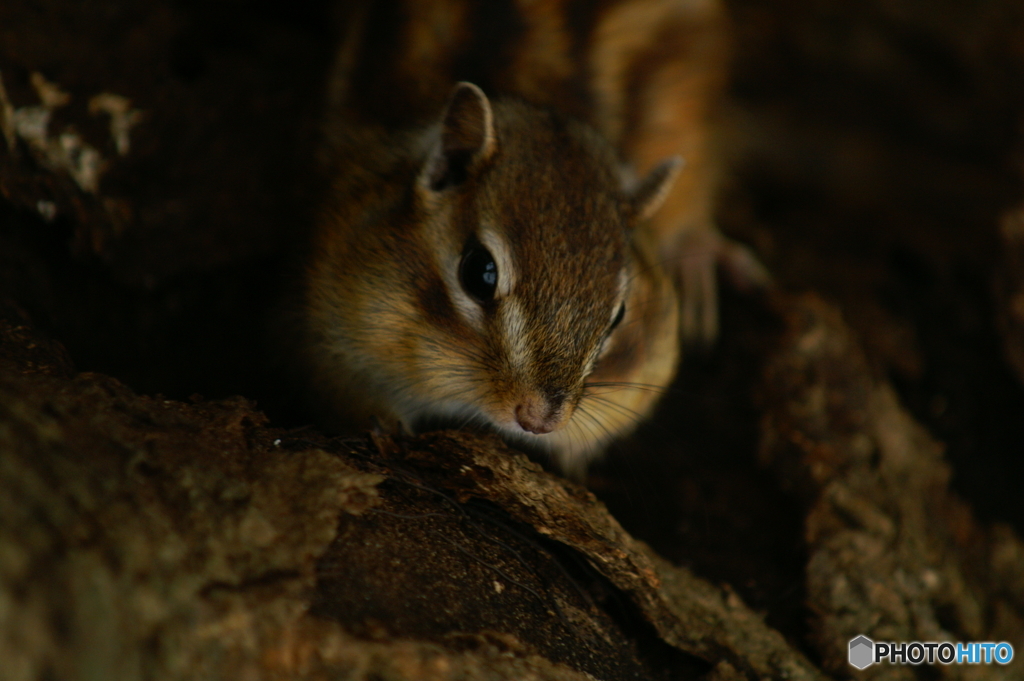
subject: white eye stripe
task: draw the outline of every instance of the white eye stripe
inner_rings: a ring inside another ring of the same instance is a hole
[[[479,302],[469,296],[460,281],[459,272],[464,252],[460,251],[455,257],[438,255],[439,262],[446,263],[441,266],[442,276],[450,299],[461,318],[472,327],[481,332],[484,330],[484,313]],[[517,274],[512,260],[510,247],[498,233],[485,227],[475,236],[491,255],[497,267],[497,286],[493,299],[498,300],[509,297],[517,280]],[[522,328],[522,313],[517,307],[506,319],[505,324],[514,327]]]
[[[484,313],[479,303],[471,298],[464,289],[460,281],[459,272],[462,259],[462,252],[445,254],[438,252],[437,256],[439,267],[439,272],[449,298],[460,318],[472,328],[482,332],[484,328]]]
[[[625,267],[620,271],[619,280],[619,287],[615,305],[613,305],[611,313],[611,321],[614,322],[620,310],[625,304],[628,296],[629,276]]]
[[[484,329],[484,314],[479,304],[468,296],[459,285],[446,282],[450,297],[457,312],[467,324],[481,333]]]
[[[512,365],[520,369],[526,369],[532,365],[533,355],[525,328],[524,316],[520,301],[514,298],[508,298],[503,300],[500,307],[501,313],[501,323],[503,328],[507,355]]]
[[[497,288],[495,292],[495,299],[506,298],[514,290],[518,278],[512,256],[511,249],[506,241],[502,236],[492,229],[485,227],[479,231],[478,237],[481,243],[491,254],[497,266],[498,274]]]
[[[598,347],[597,351],[590,359],[585,367],[584,374],[588,375],[592,372],[597,361],[607,353],[611,345],[613,333],[622,323],[616,324],[616,320],[620,311],[626,313],[626,302],[628,295],[629,276],[625,268],[620,272],[619,281],[619,290],[615,304],[612,308],[611,315],[609,322],[610,326],[614,326],[605,336]]]

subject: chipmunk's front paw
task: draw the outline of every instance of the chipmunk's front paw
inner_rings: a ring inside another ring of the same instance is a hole
[[[683,235],[677,244],[676,277],[680,292],[680,333],[685,343],[707,346],[712,344],[717,337],[719,329],[717,274],[719,267],[734,287],[741,291],[749,291],[770,285],[771,277],[767,270],[748,247],[725,237],[716,230],[700,230]]]

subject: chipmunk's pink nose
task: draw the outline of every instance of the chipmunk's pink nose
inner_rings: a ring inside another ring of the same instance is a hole
[[[543,398],[525,399],[516,406],[514,413],[517,422],[524,430],[537,434],[546,434],[553,431],[557,422],[557,417],[549,407]]]

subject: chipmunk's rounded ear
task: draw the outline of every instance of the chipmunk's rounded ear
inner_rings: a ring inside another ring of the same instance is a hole
[[[465,180],[472,167],[491,156],[495,147],[495,141],[492,110],[489,100],[480,88],[472,83],[461,82],[456,85],[441,120],[440,134],[433,147],[424,170],[423,178],[430,190],[439,191],[449,186],[459,184]]]
[[[626,190],[634,208],[635,213],[640,220],[645,220],[651,217],[663,204],[673,184],[684,164],[683,158],[677,155],[664,160],[648,173],[646,177],[635,183],[628,183]]]

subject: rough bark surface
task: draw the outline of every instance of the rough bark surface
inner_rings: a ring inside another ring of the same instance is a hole
[[[413,438],[339,442],[267,429],[264,417],[244,400],[190,403],[138,396],[109,376],[74,373],[61,349],[11,314],[0,325],[2,477],[3,655],[7,679],[66,678],[375,678],[514,678],[527,672],[541,678],[695,677],[713,667],[725,677],[820,679],[811,664],[730,593],[668,564],[623,531],[593,496],[491,440],[453,432]]]
[[[891,386],[875,377],[837,311],[811,295],[782,309],[786,321],[785,350],[769,360],[765,381],[762,459],[806,500],[805,537],[809,552],[807,575],[808,607],[814,619],[812,634],[825,668],[837,674],[847,668],[847,642],[862,634],[879,641],[1020,641],[1024,635],[1024,605],[1019,586],[1024,569],[1024,545],[1008,526],[980,527],[963,501],[949,491],[950,470],[941,447],[903,408]],[[998,670],[936,665],[938,675],[950,678],[1022,678],[1022,666]],[[916,678],[914,667],[873,666],[861,673],[865,676],[888,679]]]

